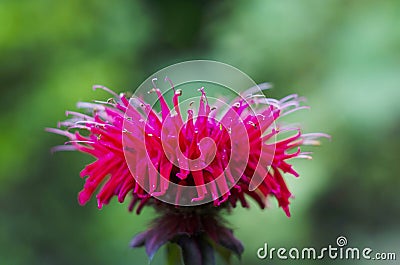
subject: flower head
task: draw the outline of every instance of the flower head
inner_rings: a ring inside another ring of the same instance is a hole
[[[87,176],[83,190],[79,193],[78,200],[81,205],[85,204],[96,190],[101,186],[96,196],[99,208],[108,203],[114,195],[122,203],[128,194],[132,194],[131,210],[139,202],[138,212],[153,197],[172,199],[175,204],[213,202],[214,206],[227,205],[236,206],[238,201],[244,207],[248,207],[247,196],[252,198],[264,209],[268,195],[275,198],[289,217],[289,200],[291,194],[283,178],[284,173],[299,175],[287,161],[292,158],[310,158],[310,153],[302,152],[300,146],[319,144],[318,137],[330,137],[321,133],[303,134],[299,128],[287,126],[281,127],[276,123],[278,119],[292,112],[307,107],[299,105],[305,99],[292,94],[280,100],[252,97],[249,90],[247,98],[239,97],[225,106],[213,109],[209,104],[203,88],[200,89],[199,107],[196,115],[194,109],[188,109],[186,120],[179,106],[179,97],[183,91],[175,91],[172,99],[173,107],[170,108],[160,90],[153,88],[151,92],[157,93],[161,112],[136,97],[130,101],[124,94],[118,95],[107,88],[100,86],[95,86],[111,93],[114,97],[105,102],[88,103],[79,102],[77,107],[88,110],[88,114],[68,111],[67,115],[72,118],[59,123],[59,129],[48,129],[48,131],[67,136],[69,140],[66,145],[54,147],[54,150],[77,150],[94,156],[97,160],[83,169],[80,174],[82,178]],[[283,140],[280,135],[289,133],[293,134]],[[186,197],[182,198],[182,191],[188,189]],[[159,203],[157,199],[151,202]]]
[[[87,179],[77,198],[81,205],[87,203],[96,191],[97,204],[100,209],[115,196],[122,203],[129,194],[131,202],[128,210],[136,209],[137,214],[147,204],[155,205],[158,210],[163,213],[149,230],[136,236],[132,242],[133,247],[144,245],[151,258],[157,249],[166,242],[175,242],[185,251],[193,251],[206,258],[210,247],[209,240],[228,249],[238,255],[244,250],[240,242],[234,238],[231,230],[225,227],[216,212],[222,209],[234,207],[239,203],[244,207],[249,207],[248,198],[254,199],[261,208],[265,208],[268,197],[274,197],[286,214],[290,217],[289,206],[291,194],[284,180],[284,174],[299,175],[288,161],[293,158],[311,158],[310,153],[301,150],[302,145],[319,145],[319,138],[330,136],[320,133],[304,134],[297,126],[280,126],[280,118],[293,112],[308,107],[300,105],[305,99],[294,94],[278,100],[254,94],[253,88],[246,91],[229,103],[217,98],[211,105],[203,87],[199,89],[197,101],[190,103],[186,114],[181,108],[179,99],[183,92],[174,88],[169,107],[167,97],[154,85],[150,92],[156,94],[158,105],[152,106],[139,97],[128,98],[125,94],[118,95],[106,87],[95,85],[114,96],[105,102],[97,101],[93,103],[81,102],[77,105],[83,112],[67,112],[68,120],[59,123],[57,128],[49,128],[48,131],[70,138],[65,145],[55,147],[54,150],[75,150],[92,155],[96,160],[81,171],[80,176]],[[269,85],[261,84],[260,89],[267,89]]]

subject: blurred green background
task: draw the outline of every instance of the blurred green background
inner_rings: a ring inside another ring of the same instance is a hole
[[[256,251],[266,242],[273,247],[298,247],[334,245],[337,235],[347,236],[350,246],[371,247],[374,251],[395,252],[400,260],[399,152],[400,148],[400,2],[367,0],[243,1],[100,1],[0,0],[0,77],[1,81],[0,182],[0,264],[148,264],[143,248],[131,250],[128,245],[132,236],[145,228],[154,213],[148,208],[139,216],[127,212],[127,205],[121,205],[115,201],[99,212],[94,201],[83,207],[78,206],[76,197],[83,184],[78,175],[82,167],[92,159],[82,154],[65,152],[51,155],[48,149],[63,142],[64,138],[44,132],[44,127],[51,127],[64,118],[64,110],[76,110],[75,103],[80,100],[107,99],[106,93],[91,90],[92,84],[103,84],[119,92],[132,91],[149,75],[170,64],[191,59],[211,59],[231,64],[250,75],[257,82],[271,82],[275,85],[268,95],[277,98],[292,93],[298,93],[307,97],[311,110],[295,114],[288,120],[301,121],[305,132],[323,131],[332,135],[332,142],[324,141],[322,148],[314,148],[314,161],[293,161],[301,176],[298,180],[287,176],[289,185],[296,197],[291,204],[292,218],[287,218],[272,199],[270,209],[262,211],[255,205],[250,209],[238,209],[228,218],[246,248],[241,264],[287,264],[279,261],[257,260]],[[374,264],[366,261],[335,261],[334,264]],[[151,264],[164,264],[162,249]],[[307,260],[296,264],[308,264]]]

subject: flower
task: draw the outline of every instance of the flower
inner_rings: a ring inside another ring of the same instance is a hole
[[[284,173],[299,176],[288,161],[292,158],[311,158],[310,153],[301,150],[302,145],[319,145],[319,138],[330,136],[320,133],[304,134],[299,128],[292,126],[281,126],[279,122],[280,118],[308,106],[302,106],[303,98],[296,95],[290,95],[280,100],[254,96],[251,89],[247,91],[230,103],[219,102],[215,108],[209,104],[204,88],[199,89],[198,110],[188,108],[186,120],[178,103],[183,91],[173,89],[172,108],[169,107],[164,96],[153,81],[154,87],[150,92],[157,94],[160,111],[137,97],[130,99],[124,94],[118,95],[108,88],[101,86],[94,86],[110,93],[113,97],[105,102],[97,101],[93,103],[82,102],[78,103],[78,108],[85,109],[85,113],[68,111],[69,119],[58,124],[58,128],[49,128],[48,131],[65,136],[70,140],[64,145],[55,147],[53,151],[68,150],[76,150],[94,156],[97,160],[86,166],[80,173],[82,178],[87,177],[83,189],[78,196],[78,200],[81,205],[86,204],[97,190],[97,204],[100,209],[116,195],[119,202],[123,202],[129,193],[131,195],[130,212],[136,207],[137,214],[147,204],[155,205],[157,209],[168,209],[150,230],[136,236],[131,246],[146,245],[150,258],[164,242],[176,242],[183,248],[193,249],[190,244],[199,245],[204,244],[203,234],[212,239],[215,243],[230,246],[232,251],[239,255],[244,250],[239,241],[233,237],[232,232],[221,224],[218,218],[211,217],[207,212],[234,207],[239,203],[244,207],[249,207],[248,197],[254,199],[261,208],[265,208],[268,197],[275,197],[287,216],[290,216],[289,207],[291,195],[283,177]],[[180,222],[177,220],[182,220],[179,227],[160,225]],[[191,205],[197,205],[191,211],[186,210]],[[270,86],[262,84],[259,88],[266,89]],[[176,207],[170,207],[167,202],[172,203]],[[155,227],[164,227],[163,232]],[[212,225],[221,229],[211,229]]]
[[[291,195],[281,173],[298,174],[286,160],[293,158],[310,158],[310,153],[301,152],[299,147],[303,145],[317,145],[319,137],[330,137],[324,134],[302,134],[298,128],[284,128],[274,127],[274,122],[279,118],[304,107],[299,104],[305,99],[293,94],[280,100],[267,99],[256,114],[248,110],[250,104],[260,104],[260,100],[255,99],[245,102],[242,98],[234,103],[219,122],[215,117],[215,112],[211,116],[211,108],[208,104],[205,92],[202,88],[197,121],[193,117],[193,110],[188,110],[188,120],[184,122],[177,102],[182,91],[177,91],[173,98],[174,108],[178,115],[173,116],[161,92],[157,89],[152,90],[158,94],[161,107],[161,117],[144,102],[140,102],[148,115],[148,121],[144,122],[141,114],[129,102],[125,94],[118,95],[107,88],[94,85],[94,89],[101,88],[111,93],[114,97],[105,102],[90,103],[82,102],[78,103],[78,108],[89,109],[90,115],[69,111],[65,114],[73,118],[58,124],[65,129],[47,129],[48,131],[69,137],[68,145],[58,146],[52,150],[75,150],[89,154],[98,159],[80,172],[81,177],[88,176],[83,189],[79,194],[78,200],[81,205],[86,204],[98,187],[104,183],[96,197],[99,208],[108,203],[115,194],[122,203],[129,192],[133,197],[130,209],[139,202],[138,212],[152,196],[164,194],[168,187],[168,181],[175,181],[181,184],[194,183],[197,187],[217,178],[228,164],[232,149],[231,140],[240,143],[244,136],[236,132],[248,134],[250,141],[250,156],[244,172],[236,183],[231,172],[226,172],[227,178],[212,184],[210,192],[216,207],[227,201],[235,207],[238,200],[244,208],[249,206],[245,194],[256,200],[261,208],[265,208],[267,196],[275,196],[283,210],[289,215],[289,199]],[[211,151],[207,143],[202,145],[202,139],[207,138],[217,142],[216,153],[209,165],[202,170],[188,170],[184,165],[179,168],[170,161],[166,150],[174,149],[174,143],[169,140],[179,134],[179,145],[188,159],[199,156],[200,151],[204,151],[203,156],[207,157]],[[123,142],[123,134],[129,133],[126,128],[134,130],[136,125],[142,131],[142,135],[130,135],[128,140],[135,151],[136,156],[131,155],[134,168],[140,176],[134,177],[129,169],[124,153]],[[146,175],[146,164],[149,172],[154,169],[148,162],[152,161],[159,172],[158,181],[165,182],[160,184],[162,190],[155,193],[155,184],[149,193],[137,182],[138,178],[149,178],[149,182],[157,182],[157,175],[150,173]],[[267,141],[289,131],[295,131],[294,135],[271,144]],[[253,191],[249,189],[252,177],[262,176],[262,180],[259,187]],[[201,200],[208,191],[202,187],[192,201]],[[237,123],[231,122],[229,130],[222,127],[223,121],[235,117]],[[246,130],[240,130],[238,118],[244,114],[243,123]],[[260,149],[267,149],[275,152],[274,156],[266,155]],[[139,136],[146,137],[145,146],[139,141]],[[146,161],[147,156],[142,153],[144,147],[151,158]],[[228,189],[228,181],[234,183],[232,189]],[[87,130],[89,134],[84,136],[81,130]],[[217,187],[223,195],[219,199]],[[297,148],[296,152],[288,153],[288,151]],[[124,124],[124,120],[129,120],[129,125]],[[180,125],[183,130],[175,131]],[[265,168],[270,165],[271,171]],[[163,139],[162,135],[168,135]]]

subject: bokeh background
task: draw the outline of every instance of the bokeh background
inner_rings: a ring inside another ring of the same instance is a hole
[[[324,141],[322,148],[315,148],[314,161],[293,161],[301,176],[298,180],[287,176],[290,188],[296,196],[291,205],[292,217],[288,219],[272,199],[270,210],[262,211],[255,205],[250,209],[238,209],[228,218],[246,248],[241,264],[287,264],[279,261],[257,260],[256,251],[266,242],[273,247],[316,247],[334,244],[337,236],[346,235],[350,246],[371,247],[374,251],[395,252],[400,260],[399,142],[400,128],[400,1],[349,0],[209,1],[100,1],[0,0],[0,78],[1,82],[0,179],[0,264],[148,264],[143,248],[131,250],[128,245],[132,236],[144,229],[154,213],[147,208],[141,216],[128,213],[127,206],[114,201],[102,210],[98,210],[94,201],[83,207],[78,206],[76,197],[84,181],[77,176],[82,167],[93,159],[84,155],[67,152],[51,155],[48,149],[63,142],[64,138],[44,132],[44,127],[51,127],[64,118],[65,109],[76,110],[75,103],[80,100],[107,99],[106,93],[91,90],[92,84],[103,84],[119,92],[132,91],[152,73],[171,64],[191,59],[211,59],[231,64],[250,75],[257,82],[271,82],[275,85],[268,96],[281,97],[294,92],[306,96],[311,109],[292,116],[289,120],[300,120],[305,132],[323,131],[332,135],[332,142]],[[151,264],[164,264],[164,252],[162,248]],[[370,261],[335,261],[334,264],[375,264]],[[315,264],[327,264],[332,261],[326,260]],[[297,264],[314,263],[303,260]]]

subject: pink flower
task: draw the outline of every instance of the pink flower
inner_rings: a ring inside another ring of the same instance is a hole
[[[178,101],[183,91],[175,91],[171,82],[173,92],[171,109],[161,91],[154,87],[150,92],[157,94],[158,106],[153,107],[140,98],[127,98],[125,94],[118,95],[104,86],[94,86],[110,92],[114,96],[105,102],[78,103],[78,108],[85,109],[87,114],[67,111],[68,120],[59,123],[57,129],[51,128],[46,130],[69,138],[65,145],[55,147],[54,151],[75,150],[89,154],[97,159],[85,167],[80,174],[86,181],[83,189],[77,197],[81,205],[87,203],[95,192],[99,209],[115,196],[122,203],[129,194],[131,198],[129,210],[135,209],[138,214],[146,204],[152,204],[160,215],[149,229],[135,236],[131,243],[132,247],[145,246],[147,254],[151,259],[160,246],[168,242],[175,243],[182,249],[182,257],[185,264],[215,264],[214,251],[222,247],[239,256],[243,251],[243,246],[219,215],[221,209],[235,207],[239,203],[244,207],[250,207],[246,198],[251,197],[264,209],[268,197],[274,197],[289,217],[289,200],[292,196],[283,178],[284,174],[299,175],[288,161],[293,158],[311,158],[310,153],[300,150],[304,145],[319,145],[318,138],[330,136],[320,133],[303,134],[298,127],[280,125],[280,118],[293,112],[308,107],[300,105],[305,99],[292,94],[280,100],[271,99],[255,93],[254,88],[248,90],[232,102],[218,101],[210,105],[203,88],[199,89],[198,107],[196,111],[191,103],[185,118]],[[267,89],[267,85],[260,85],[260,89]]]
[[[136,98],[137,107],[132,106],[125,94],[118,95],[107,88],[100,86],[95,86],[111,93],[114,97],[105,102],[88,103],[82,102],[78,103],[78,108],[86,109],[88,114],[73,112],[66,112],[71,118],[59,124],[58,129],[46,129],[51,132],[66,136],[69,140],[66,145],[54,147],[54,150],[75,150],[89,154],[96,158],[95,162],[86,166],[80,173],[82,178],[87,177],[83,190],[79,193],[78,200],[81,205],[87,203],[95,191],[99,188],[96,196],[98,207],[108,204],[113,196],[117,196],[119,202],[123,202],[128,194],[132,195],[130,211],[138,204],[137,210],[138,214],[146,203],[159,204],[163,202],[153,198],[170,198],[173,193],[175,205],[180,205],[184,199],[189,203],[202,203],[213,200],[214,206],[236,206],[238,200],[243,207],[249,207],[247,197],[253,198],[263,209],[266,205],[267,197],[275,197],[287,215],[290,216],[289,207],[290,192],[283,177],[285,173],[299,176],[287,160],[294,158],[311,158],[309,153],[301,151],[300,146],[319,144],[318,138],[330,136],[321,133],[303,134],[299,128],[287,126],[282,127],[276,122],[282,117],[292,112],[306,107],[300,104],[305,99],[292,94],[280,100],[253,97],[239,98],[229,104],[225,110],[220,106],[213,110],[209,104],[204,90],[200,89],[199,107],[197,113],[192,109],[187,110],[187,120],[183,115],[179,106],[180,91],[175,92],[172,100],[173,108],[169,107],[164,97],[157,88],[151,91],[157,93],[161,111],[160,114],[145,102]],[[189,198],[183,198],[181,189],[193,188]],[[289,137],[282,139],[282,135],[290,133]]]

